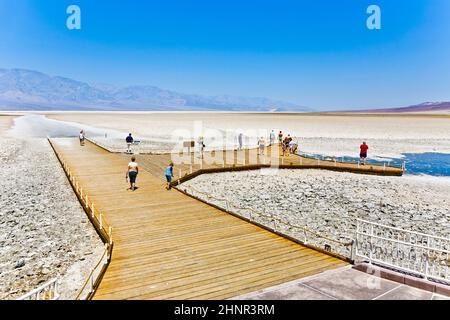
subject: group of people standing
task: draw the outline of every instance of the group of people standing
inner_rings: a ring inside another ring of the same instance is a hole
[[[298,144],[296,144],[290,134],[286,135],[285,137],[282,131],[280,131],[278,135],[279,144],[281,145],[282,151],[282,156],[289,156],[290,154],[294,154],[297,152],[298,148]]]

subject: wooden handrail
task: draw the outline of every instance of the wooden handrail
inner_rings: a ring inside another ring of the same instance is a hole
[[[80,298],[88,283],[95,283],[92,289],[86,297],[87,300],[90,300],[94,294],[109,264],[113,249],[112,228],[102,216],[102,213],[95,209],[94,204],[89,205],[89,195],[84,191],[84,198],[80,184],[67,164],[59,154],[49,138],[48,141],[63,169],[73,190],[89,219],[98,233],[105,245],[105,249],[101,257],[94,268],[91,271],[88,277],[76,296],[77,301]],[[107,259],[94,282],[93,275],[96,270],[105,259],[105,254]],[[99,215],[95,215],[97,211]]]

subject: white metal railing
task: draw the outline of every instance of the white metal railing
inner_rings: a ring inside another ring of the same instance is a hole
[[[173,147],[167,148],[155,147],[152,143],[147,140],[135,140],[132,145],[131,150],[133,154],[166,154],[179,153],[174,151],[173,152]],[[107,138],[96,138],[92,137],[90,138],[86,137],[86,141],[87,140],[96,145],[102,148],[107,150],[112,153],[127,153],[127,145],[125,141],[121,142],[117,139]]]
[[[58,292],[58,278],[54,278],[46,283],[17,299],[18,300],[57,300],[61,297],[60,296]]]
[[[350,259],[352,258],[353,254],[354,240],[347,237],[348,241],[340,241],[320,234],[315,231],[311,230],[304,226],[300,226],[281,219],[270,213],[264,213],[249,207],[243,207],[238,205],[227,199],[215,196],[205,192],[198,190],[192,186],[188,185],[179,185],[177,188],[192,196],[206,201],[215,205],[220,208],[238,215],[250,221],[258,223],[279,234],[282,234],[297,240],[302,243],[319,249],[331,252]]]
[[[417,232],[409,231],[359,219],[357,220],[356,241],[356,250],[355,255],[357,259],[363,260],[422,276],[427,279],[434,279],[443,281],[448,283],[450,280],[450,274],[449,270],[450,262],[449,256],[450,252],[450,239]]]

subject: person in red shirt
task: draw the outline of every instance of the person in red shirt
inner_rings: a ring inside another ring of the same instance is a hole
[[[367,152],[369,148],[365,141],[360,147],[360,163],[364,162],[362,163],[365,165],[366,165],[367,153]]]

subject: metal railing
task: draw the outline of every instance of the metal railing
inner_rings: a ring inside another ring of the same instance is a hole
[[[18,300],[57,300],[61,297],[60,296],[58,292],[58,278],[54,278],[46,283],[17,299]]]
[[[112,153],[127,153],[127,143],[123,140],[108,138],[104,138],[86,137],[85,139],[94,144]],[[167,148],[156,147],[152,145],[152,143],[147,140],[137,140],[132,144],[131,149],[132,153],[135,154],[172,154],[179,153],[179,151],[172,151],[173,147]],[[117,146],[120,144],[121,146]],[[151,146],[148,145],[151,144]]]
[[[342,157],[334,156],[326,156],[304,152],[299,150],[296,155],[309,159],[317,160],[318,164],[322,161],[323,162],[334,163],[335,165],[339,164],[349,164],[356,165],[360,167],[359,159],[351,159],[347,160],[345,159],[351,157],[340,156]],[[402,171],[406,171],[406,161],[403,161],[400,163],[392,161],[385,161],[367,160],[366,166],[372,166],[383,167],[383,169],[390,168],[402,169]]]
[[[215,196],[209,193],[201,191],[190,185],[178,185],[178,189],[198,199],[210,202],[211,199],[216,201],[214,205],[228,212],[236,214],[250,221],[260,224],[276,233],[292,238],[305,245],[316,248],[322,251],[327,251],[351,260],[353,255],[354,240],[350,239],[347,241],[341,241],[325,236],[303,226],[296,225],[281,219],[273,215],[262,212],[249,207],[243,207],[238,205],[227,199]]]
[[[186,149],[181,146],[176,147],[178,143],[169,141],[164,143],[171,146],[166,148],[160,147],[148,146],[149,141],[145,139],[141,139],[137,144],[133,144],[132,149],[133,154],[152,154],[156,155],[177,154],[183,153]],[[85,139],[98,146],[112,153],[126,153],[127,149],[127,146],[125,142],[118,142],[124,147],[117,147],[117,143],[111,143],[114,142],[119,141],[118,139],[90,137],[86,137]],[[229,146],[212,146],[205,148],[204,152],[210,152],[231,151],[238,150],[239,146],[237,145],[231,145]],[[197,147],[192,147],[188,153],[194,152],[195,153],[200,153]],[[241,150],[248,150],[257,149],[257,147],[246,146]]]
[[[449,270],[450,262],[449,256],[450,252],[450,239],[434,236],[427,234],[405,230],[359,219],[357,220],[356,241],[356,259],[363,260],[417,275],[418,275],[430,280],[440,280],[450,284],[450,274]]]

